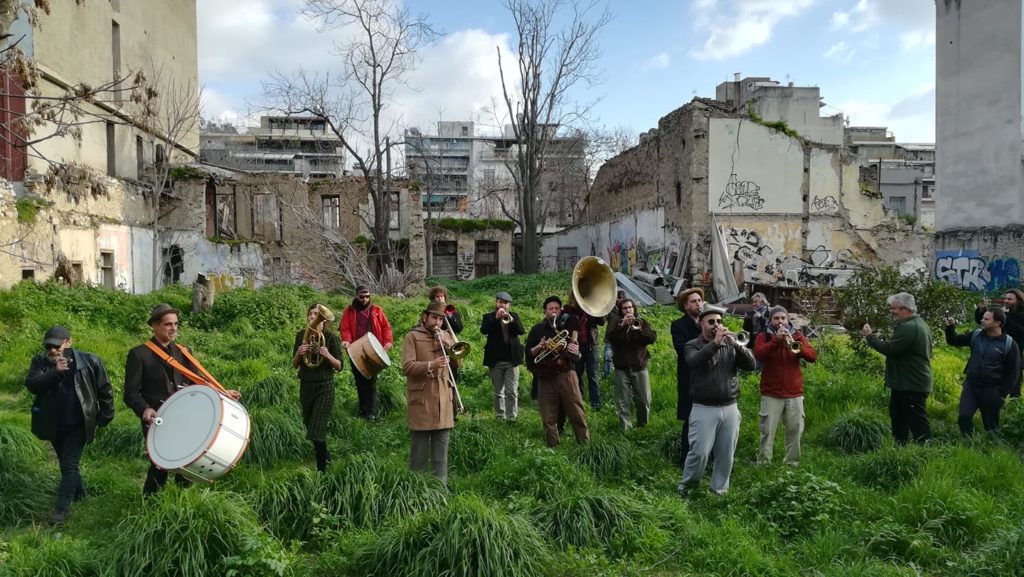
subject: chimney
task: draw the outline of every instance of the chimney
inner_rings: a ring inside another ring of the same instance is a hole
[[[740,80],[741,73],[739,72],[734,72],[734,82],[739,82]]]

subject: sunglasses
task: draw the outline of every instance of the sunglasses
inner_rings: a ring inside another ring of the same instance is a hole
[[[725,324],[723,319],[705,319],[707,320],[705,322],[709,325],[723,325]]]
[[[358,295],[358,298],[363,299],[370,299],[372,295],[368,294],[363,294],[365,295]]]
[[[44,349],[46,350],[50,350],[59,349],[61,345],[45,344],[44,345]]]

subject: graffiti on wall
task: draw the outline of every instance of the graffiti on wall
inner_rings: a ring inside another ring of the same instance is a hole
[[[475,271],[474,253],[469,251],[458,253],[457,272],[457,278],[460,280],[469,280],[473,278]]]
[[[204,274],[210,281],[216,294],[221,294],[239,288],[255,288],[255,274],[235,274],[228,272],[224,272],[220,273],[213,272]]]
[[[806,258],[785,255],[781,246],[775,249],[763,233],[751,228],[727,228],[725,238],[731,257],[743,270],[743,281],[761,284],[781,284],[810,287],[828,286],[835,287],[842,286],[856,271],[864,268],[850,249],[835,250],[820,245],[809,251]]]
[[[812,207],[815,212],[834,213],[839,210],[839,204],[835,197],[830,195],[822,196],[815,195],[812,201]]]
[[[959,288],[975,291],[998,291],[1010,288],[1017,288],[1020,284],[1020,261],[1014,257],[985,257],[975,250],[964,251],[936,251],[935,256],[934,274],[936,279],[947,282]]]
[[[739,181],[736,174],[732,172],[717,205],[720,209],[739,208],[748,208],[757,211],[761,210],[765,206],[765,201],[760,194],[760,186],[753,181]]]

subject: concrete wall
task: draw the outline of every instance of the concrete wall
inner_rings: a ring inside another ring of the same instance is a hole
[[[843,115],[839,114],[829,117],[820,117],[821,104],[820,89],[816,87],[771,86],[760,86],[753,93],[756,111],[761,118],[770,121],[783,121],[803,137],[816,143],[838,145],[843,144]]]
[[[469,280],[478,278],[476,268],[476,242],[481,240],[498,242],[498,275],[507,275],[513,273],[513,235],[512,231],[489,230],[460,233],[440,229],[436,234],[436,241],[457,241],[457,254],[458,280]]]
[[[800,213],[802,209],[800,189],[803,183],[804,154],[800,142],[779,132],[742,118],[712,118],[709,123],[709,194],[707,211],[718,214],[769,214]]]
[[[978,229],[937,234],[932,271],[935,277],[961,288],[978,291],[1002,291],[1009,288],[1021,288],[1021,261],[1024,257],[1024,226],[999,229]]]
[[[941,183],[942,193],[936,204],[936,228],[941,231],[969,228],[1024,224],[1024,174],[1022,170],[1022,140],[1024,133],[1022,118],[1022,6],[1019,0],[966,1],[939,0],[935,2],[937,14],[936,143],[936,181]]]

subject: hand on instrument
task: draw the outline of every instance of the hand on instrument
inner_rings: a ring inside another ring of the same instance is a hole
[[[956,319],[955,319],[951,317],[947,316],[943,318],[944,323],[948,326],[955,326],[957,323]]]
[[[431,371],[437,371],[445,367],[446,362],[444,357],[438,357],[429,362],[428,367]]]
[[[235,390],[225,390],[225,394],[231,399],[235,401],[240,401],[242,397],[241,391]]]
[[[776,332],[777,337],[783,339],[788,339],[793,338],[787,328],[781,326]]]
[[[56,370],[59,374],[69,370],[71,364],[69,359],[61,355],[56,358]]]
[[[860,332],[861,332],[862,336],[869,336],[873,333],[871,326],[867,323],[865,323],[862,328]]]
[[[713,342],[717,345],[722,345],[724,341],[728,338],[728,330],[724,325],[719,325],[716,332]]]
[[[571,355],[575,356],[579,354],[579,344],[571,340],[566,346],[565,350]]]
[[[623,317],[621,324],[623,326],[631,325],[635,318],[633,315],[628,315],[630,316]]]
[[[329,349],[325,346],[321,346],[319,349],[319,355],[324,358],[330,360],[334,358],[330,353]]]
[[[146,424],[152,424],[156,417],[157,411],[151,408],[146,408],[141,416],[141,420]]]
[[[343,347],[347,350],[347,349],[350,345],[350,343],[346,341],[343,341],[342,344]]]
[[[303,343],[305,344],[300,345],[298,349],[297,350],[297,355],[301,357],[305,355],[309,348],[309,344]]]
[[[756,311],[754,311],[753,314],[753,318],[757,319],[762,317],[760,316],[762,316],[760,312]]]

